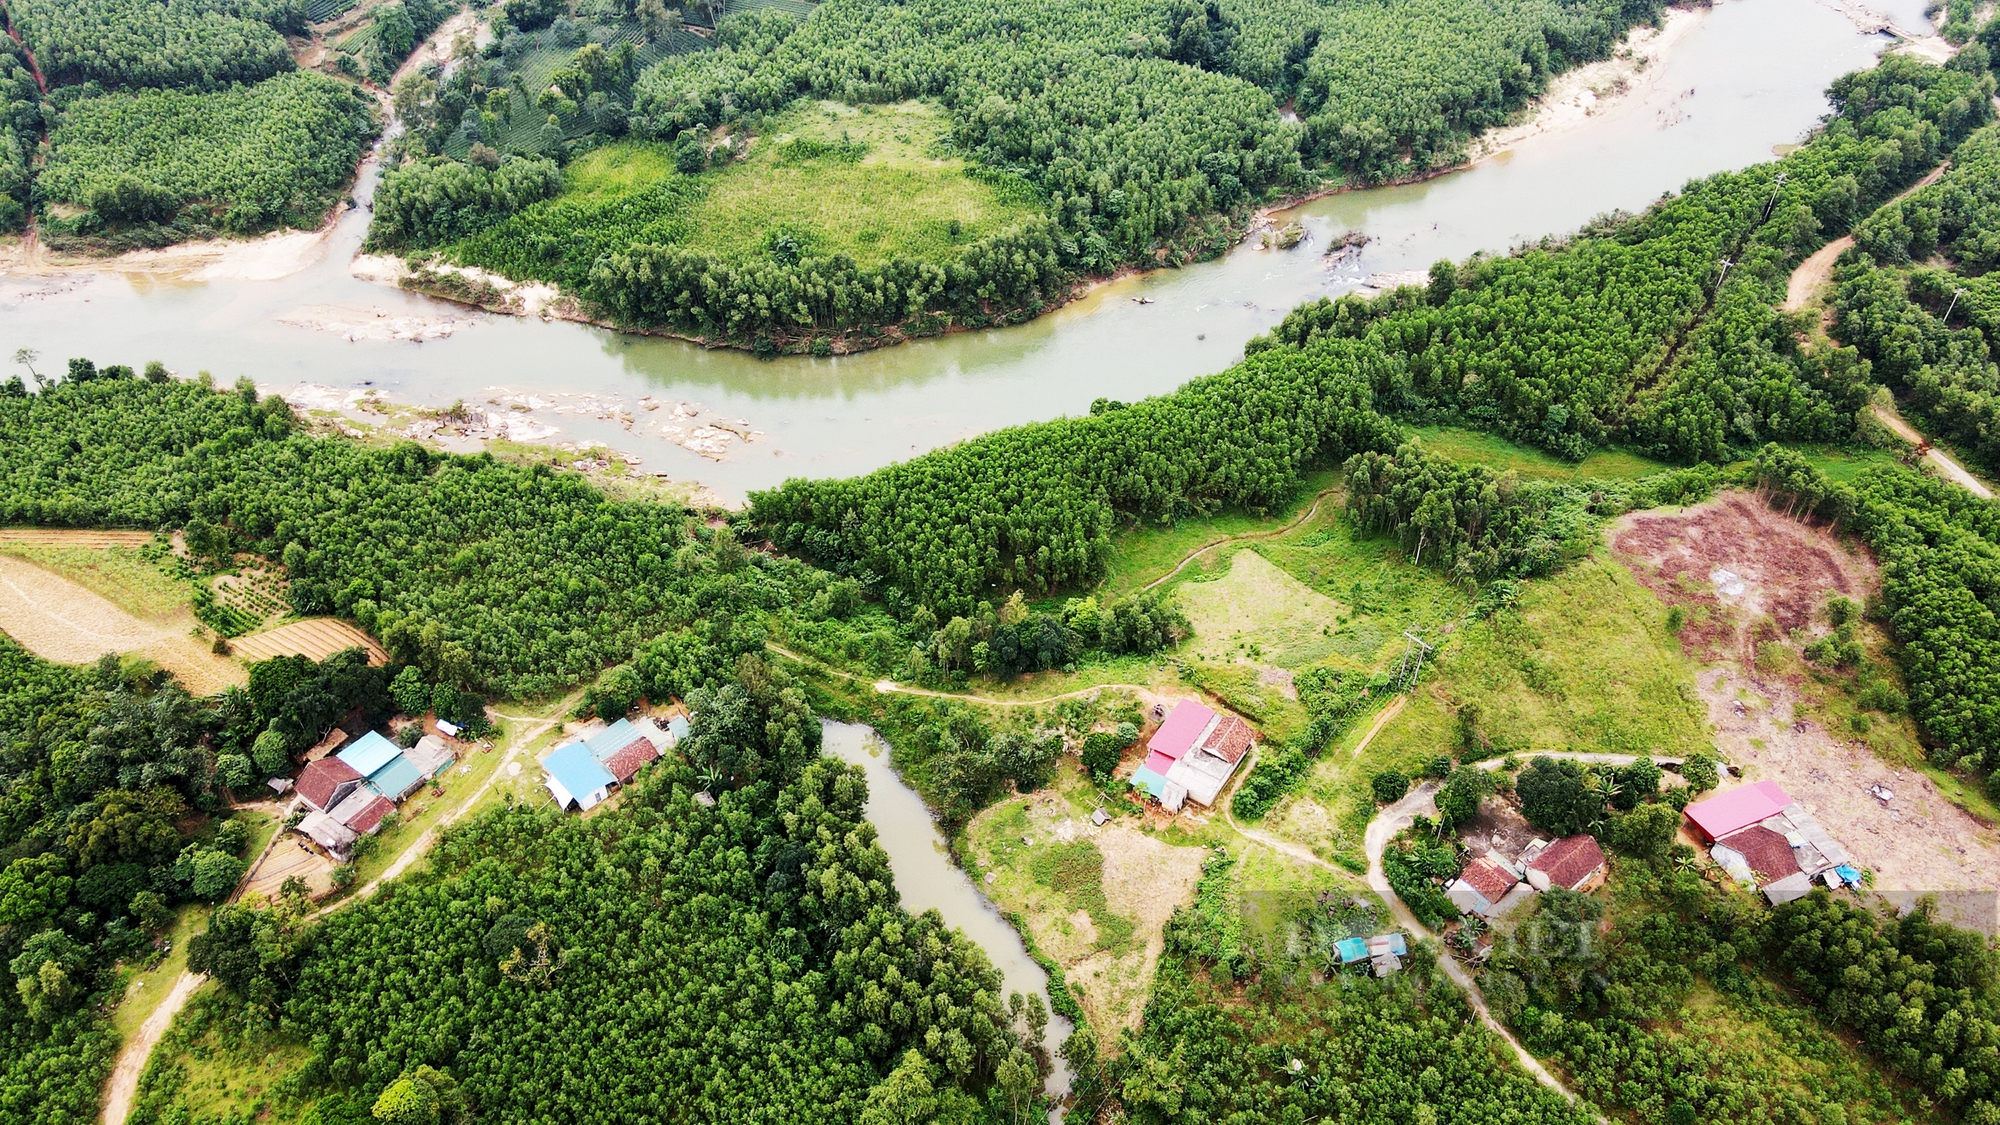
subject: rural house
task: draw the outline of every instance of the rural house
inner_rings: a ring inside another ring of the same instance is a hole
[[[310,813],[298,824],[296,829],[338,862],[347,863],[351,857],[353,845],[358,838],[357,834],[325,812],[316,810]]]
[[[337,758],[325,758],[308,763],[299,773],[295,787],[300,797],[313,809],[322,813],[328,812],[364,783],[365,777]]]
[[[1597,840],[1589,834],[1576,834],[1537,848],[1532,844],[1524,859],[1527,882],[1537,891],[1546,892],[1555,886],[1578,892],[1586,892],[1602,884],[1607,872],[1606,859]]]
[[[622,718],[608,727],[558,748],[543,760],[545,783],[563,809],[573,804],[585,811],[606,798],[611,787],[625,785],[646,765],[658,759],[664,751],[678,744],[679,738],[671,729],[664,730],[648,718],[633,722]],[[675,720],[685,728],[686,720],[677,716]]]
[[[1859,873],[1850,864],[1849,854],[1817,820],[1773,781],[1741,786],[1686,808],[1687,819],[1710,847],[1710,857],[1741,883],[1758,887],[1774,906],[1806,896],[1817,877],[1833,887],[1859,884]]]
[[[1169,811],[1178,811],[1187,800],[1210,807],[1255,741],[1253,731],[1237,715],[1221,715],[1199,702],[1188,700],[1179,702],[1147,743],[1148,755],[1130,781],[1152,795]]]
[[[617,780],[593,754],[584,742],[571,742],[552,751],[542,762],[545,772],[545,784],[561,809],[567,809],[573,805],[581,811],[586,811],[603,801]]]
[[[1500,913],[1503,901],[1522,879],[1507,865],[1490,856],[1480,856],[1471,860],[1456,878],[1445,887],[1446,896],[1463,912],[1490,919]]]

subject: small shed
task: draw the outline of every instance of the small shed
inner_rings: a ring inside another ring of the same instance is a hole
[[[352,846],[357,838],[356,833],[324,812],[314,811],[306,816],[297,826],[297,830],[337,861],[345,863],[350,859]]]
[[[576,807],[581,810],[588,810],[605,799],[616,780],[583,742],[571,742],[555,750],[542,761],[545,771],[545,783],[561,808]]]
[[[435,778],[445,771],[455,760],[456,754],[439,736],[425,735],[413,746],[403,751],[403,757],[415,767],[423,779]]]

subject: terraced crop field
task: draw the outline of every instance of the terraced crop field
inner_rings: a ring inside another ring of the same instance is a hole
[[[368,651],[370,664],[379,666],[388,664],[388,655],[375,640],[351,624],[333,618],[314,618],[294,622],[231,642],[232,651],[243,659],[254,662],[282,655],[304,655],[317,661],[350,648],[361,647]]]

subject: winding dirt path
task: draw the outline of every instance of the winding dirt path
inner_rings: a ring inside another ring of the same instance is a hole
[[[1804,307],[1828,282],[1835,262],[1842,253],[1854,244],[1854,237],[1850,234],[1830,241],[1801,262],[1788,279],[1786,298],[1781,307],[1783,311],[1792,312]],[[1938,181],[1951,165],[1946,160],[1882,206],[1889,206]]]
[[[144,1022],[136,1035],[123,1045],[106,1088],[100,1120],[107,1125],[122,1125],[128,1116],[139,1079],[153,1050],[178,1012],[206,976],[184,971],[175,981],[170,991]]]
[[[1143,586],[1141,591],[1150,590],[1175,576],[1198,556],[1216,547],[1235,542],[1246,542],[1272,538],[1293,530],[1307,522],[1316,514],[1325,498],[1336,492],[1338,488],[1327,488],[1316,494],[1312,504],[1305,513],[1280,528],[1218,538],[1188,553],[1171,570]]]

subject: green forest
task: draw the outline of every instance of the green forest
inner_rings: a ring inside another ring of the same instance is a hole
[[[0,86],[6,89],[8,137],[0,154],[0,232],[20,229],[32,216],[49,244],[60,251],[113,252],[208,237],[259,233],[277,227],[315,227],[338,200],[378,127],[370,101],[350,83],[298,69],[287,37],[307,37],[313,12],[300,0],[12,0],[4,9],[13,33],[0,48]]]
[[[1132,264],[1178,263],[1221,251],[1251,206],[1341,181],[1379,183],[1456,165],[1474,135],[1507,119],[1565,68],[1607,55],[1629,27],[1658,19],[1653,3],[1506,4],[1429,0],[1341,5],[1264,0],[1229,5],[1178,0],[1080,0],[1059,4],[830,0],[799,13],[768,6],[725,16],[710,41],[676,39],[691,13],[649,15],[646,3],[581,10],[573,21],[507,13],[482,65],[459,68],[416,116],[428,124],[417,163],[389,174],[435,180],[421,159],[441,154],[492,170],[507,159],[565,161],[622,138],[652,147],[662,168],[613,201],[587,177],[512,221],[499,209],[479,213],[491,229],[443,254],[523,279],[555,280],[601,317],[628,327],[658,327],[761,351],[846,350],[958,326],[1002,325],[1060,303],[1078,280]],[[913,220],[951,229],[949,238],[857,247],[843,219],[801,209],[751,240],[705,239],[674,216],[697,200],[753,181],[759,198],[820,199],[812,185],[762,173],[774,150],[796,139],[796,109],[816,101],[869,109],[918,102],[941,119],[937,138],[908,155],[967,165],[959,191],[909,182],[911,164],[881,142],[829,156],[854,165],[837,190],[880,195]],[[1038,215],[1023,231],[984,233],[961,199],[984,184]],[[444,245],[397,212],[377,222],[377,244],[423,250]],[[555,261],[573,244],[595,251]]]
[[[0,639],[0,990],[0,1107],[47,1125],[88,1122],[113,1053],[117,968],[144,959],[179,907],[223,900],[243,873],[248,837],[232,791],[285,764],[338,718],[442,701],[470,719],[484,696],[616,718],[640,700],[684,699],[696,715],[687,741],[591,818],[503,802],[443,832],[426,865],[322,917],[298,893],[217,907],[187,957],[216,984],[181,1016],[140,1084],[135,1123],[211,1121],[195,1071],[217,1059],[274,1060],[252,1117],[334,1123],[690,1119],[1025,1122],[1043,1110],[1036,1012],[1009,1004],[985,955],[936,916],[904,910],[864,807],[861,771],[820,756],[821,713],[871,719],[950,834],[1003,795],[1049,785],[1073,741],[1102,786],[1137,725],[1081,707],[1004,721],[956,701],[855,702],[881,674],[957,689],[1120,662],[1166,664],[1193,628],[1171,595],[1100,591],[1122,534],[1225,514],[1286,512],[1313,480],[1339,480],[1344,521],[1460,590],[1478,617],[1592,553],[1610,519],[1740,486],[1859,538],[1881,563],[1883,620],[1932,764],[2000,788],[2000,509],[1943,480],[1890,464],[1834,480],[1800,449],[1857,446],[1883,390],[1982,460],[1995,367],[1985,328],[1995,83],[1978,42],[1942,68],[1899,55],[1835,83],[1826,126],[1795,152],[1511,254],[1436,264],[1425,286],[1301,306],[1230,368],[1160,397],[985,435],[852,480],[790,480],[735,517],[607,495],[551,466],[314,435],[280,398],[75,358],[60,375],[0,387],[0,525],[180,531],[198,561],[255,555],[283,565],[293,612],[347,618],[382,640],[392,666],[372,669],[359,652],[255,665],[248,687],[200,699],[142,660],[56,666]],[[1561,66],[1595,55],[1648,10],[1541,9],[1515,18],[1395,6],[1486,45],[1487,97],[1347,89],[1320,53],[1391,17],[1358,9],[1286,32],[1222,7],[981,9],[850,4],[724,22],[715,47],[640,67],[634,41],[582,35],[531,152],[493,146],[522,106],[504,44],[572,17],[514,0],[495,59],[396,90],[413,130],[377,205],[376,245],[487,254],[634,303],[621,317],[736,338],[1001,306],[1170,243],[1206,217],[1321,174],[1395,175],[1382,153],[1435,163]],[[1990,947],[1918,910],[1893,920],[1821,893],[1774,911],[1713,886],[1660,833],[1671,806],[1605,797],[1579,768],[1537,764],[1512,781],[1538,828],[1602,831],[1618,853],[1612,893],[1543,896],[1530,921],[1548,941],[1498,951],[1483,974],[1494,1013],[1589,1100],[1574,1105],[1516,1068],[1427,944],[1388,980],[1341,972],[1334,942],[1387,924],[1331,870],[1317,894],[1246,896],[1220,849],[1170,923],[1143,1023],[1113,1039],[1087,1027],[1065,1047],[1080,1120],[1583,1123],[1600,1107],[1636,1121],[1841,1121],[1914,1100],[1964,1122],[2000,1121],[2000,976]],[[205,90],[128,83],[66,98],[42,183],[96,183],[89,213],[168,228],[234,190],[264,209],[232,230],[310,218],[347,170],[304,132],[257,133],[254,122],[323,112],[321,136],[364,137],[374,124],[351,86],[291,72]],[[708,277],[713,267],[648,238],[685,237],[734,174],[839,175],[899,144],[1006,201],[1038,200],[995,267],[810,257],[811,234],[754,276],[684,300],[660,279]],[[1325,666],[1295,678],[1302,734],[1266,745],[1232,812],[1263,817],[1348,735],[1378,679]],[[1675,466],[1618,481],[1525,478],[1434,452],[1416,429],[1453,426],[1571,461],[1613,447]],[[333,179],[259,179],[281,157],[123,165],[78,154],[198,135],[214,120]],[[1876,1067],[1821,1084],[1759,1072],[1757,1047],[1705,1041],[1697,1017],[1716,1010],[1789,1036],[1788,1063],[1837,1068],[1858,1048]],[[1830,322],[1780,309],[1793,266],[1847,232]],[[1127,147],[1093,150],[1146,186],[1107,212],[1063,122],[1083,117]],[[1428,885],[1459,859],[1423,826],[1389,865],[1420,911],[1448,914]],[[922,146],[799,100],[894,107],[941,130]],[[1438,776],[1454,823],[1493,781],[1444,757]],[[792,113],[794,149],[717,153]],[[787,645],[860,681],[836,690],[769,646]],[[599,17],[670,36],[671,19],[645,4]],[[1260,125],[1281,94],[1303,107],[1299,126]],[[1385,802],[1408,792],[1409,774],[1369,781]],[[735,314],[777,291],[798,307]],[[1030,49],[1069,69],[1027,74]]]
[[[778,544],[841,572],[881,574],[899,596],[955,614],[1001,585],[1049,590],[1101,577],[1118,520],[1162,521],[1229,507],[1267,509],[1294,492],[1305,467],[1396,449],[1405,423],[1466,424],[1574,459],[1614,442],[1683,463],[1741,458],[1769,441],[1848,441],[1871,388],[1860,355],[1850,348],[1804,350],[1777,308],[1792,264],[1931,168],[1957,142],[1991,117],[1992,76],[1891,55],[1878,68],[1841,78],[1832,91],[1839,114],[1809,144],[1780,161],[1710,177],[1652,208],[1513,255],[1437,264],[1428,287],[1305,304],[1249,347],[1238,366],[1136,405],[1101,401],[1091,414],[992,433],[852,480],[795,480],[752,497],[752,513]],[[1471,564],[1480,579],[1507,571],[1491,553]],[[1548,552],[1528,547],[1511,569]],[[1723,257],[1738,264],[1718,279]]]

